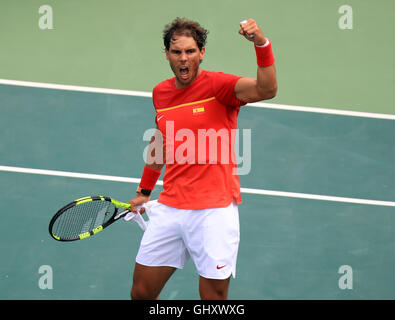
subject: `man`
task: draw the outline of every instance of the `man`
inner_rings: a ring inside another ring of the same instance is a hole
[[[239,178],[232,170],[237,166],[233,161],[211,160],[221,154],[220,149],[213,152],[208,148],[189,153],[177,151],[185,142],[185,135],[176,135],[181,132],[191,132],[196,136],[189,145],[201,147],[199,138],[202,132],[230,132],[236,128],[237,116],[241,106],[249,103],[272,98],[276,95],[277,88],[276,73],[270,41],[266,38],[254,20],[250,19],[241,23],[239,33],[254,44],[258,63],[256,79],[236,76],[219,72],[211,72],[201,69],[200,65],[205,55],[205,47],[207,31],[195,22],[178,18],[165,27],[163,35],[166,56],[175,77],[162,82],[153,89],[153,102],[157,113],[155,121],[162,136],[151,139],[151,154],[163,147],[164,161],[157,160],[145,165],[137,195],[130,202],[133,212],[137,212],[137,207],[148,201],[151,193],[165,165],[164,188],[159,197],[158,204],[151,208],[150,223],[142,239],[135,266],[131,294],[132,299],[157,299],[164,286],[175,270],[183,267],[187,260],[191,257],[199,274],[199,290],[201,299],[227,299],[230,276],[235,276],[239,236],[238,204],[241,203]],[[230,153],[234,153],[232,139],[228,139]]]

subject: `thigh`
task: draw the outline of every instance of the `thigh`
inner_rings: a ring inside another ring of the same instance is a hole
[[[189,258],[189,255],[182,238],[182,234],[179,226],[181,217],[179,212],[175,209],[159,203],[150,209],[151,211],[148,226],[142,238],[136,260],[137,263],[145,266],[164,266],[182,269]]]
[[[193,260],[200,276],[209,279],[225,280],[231,276],[235,277],[236,271],[236,263],[240,238],[238,209],[236,204],[234,202],[226,208],[205,209],[204,211],[195,213],[195,217],[189,220],[189,227],[185,233],[186,245]]]
[[[177,268],[172,267],[162,266],[145,266],[136,262],[133,277],[133,282],[131,294],[132,299],[148,299],[152,300],[157,299],[159,295],[164,286],[176,269]]]

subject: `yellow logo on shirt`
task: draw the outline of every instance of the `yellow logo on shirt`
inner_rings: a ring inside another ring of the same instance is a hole
[[[205,111],[205,108],[203,107],[196,107],[198,108],[193,108],[193,114],[195,114],[200,113]]]

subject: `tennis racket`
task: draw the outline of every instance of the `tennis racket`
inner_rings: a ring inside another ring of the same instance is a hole
[[[62,241],[72,241],[84,239],[96,234],[104,229],[116,221],[130,213],[130,204],[118,201],[109,197],[101,196],[88,196],[73,201],[58,210],[49,223],[49,233],[55,240]],[[157,200],[153,200],[143,205],[147,208],[151,207]],[[145,223],[140,214],[135,215],[142,219],[139,221]],[[143,230],[145,228],[139,224]]]

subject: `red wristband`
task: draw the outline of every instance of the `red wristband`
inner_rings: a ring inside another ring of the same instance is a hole
[[[161,174],[161,171],[155,170],[145,166],[143,172],[139,186],[143,189],[153,190],[155,186],[157,181],[159,178]]]
[[[256,51],[257,63],[259,67],[266,67],[271,65],[274,64],[275,59],[274,58],[272,50],[272,45],[270,40],[267,46],[261,47],[254,46]]]

